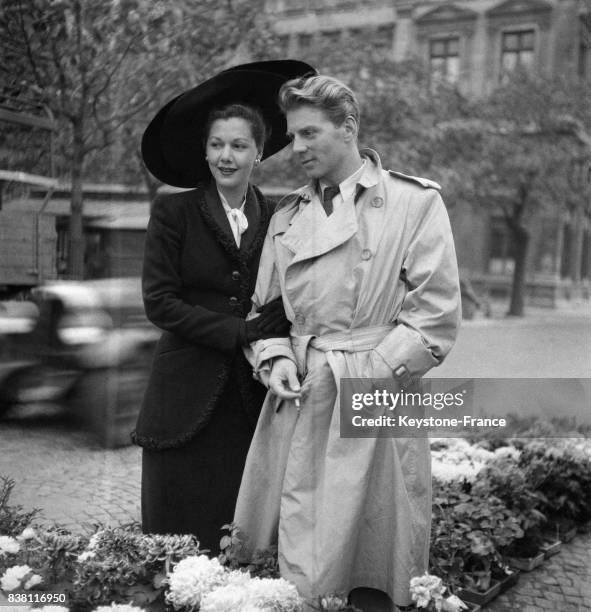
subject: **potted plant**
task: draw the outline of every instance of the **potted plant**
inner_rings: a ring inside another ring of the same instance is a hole
[[[492,567],[500,558],[491,539],[481,532],[472,532],[467,535],[470,542],[470,554],[465,560],[463,578],[464,587],[459,590],[458,595],[464,600],[484,606],[500,593],[500,581],[493,579]]]
[[[503,593],[518,583],[520,574],[519,570],[515,568],[511,568],[505,561],[501,561],[499,562],[495,562],[492,566],[492,575],[494,579],[499,581],[500,585],[499,594]]]
[[[569,447],[565,442],[552,446],[533,442],[525,446],[520,458],[520,462],[532,487],[544,497],[541,509],[548,519],[548,534],[565,542],[570,541],[576,533],[577,523],[583,523],[591,517],[591,458]]]

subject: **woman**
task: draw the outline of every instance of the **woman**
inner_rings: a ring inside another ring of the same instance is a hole
[[[280,300],[263,307],[259,318],[246,322],[262,245],[272,210],[260,192],[248,182],[254,166],[286,145],[285,124],[275,101],[280,85],[294,75],[309,71],[311,67],[298,61],[252,63],[230,69],[174,99],[158,113],[143,135],[142,154],[148,169],[159,179],[171,185],[196,189],[162,197],[154,203],[146,238],[143,283],[144,304],[148,318],[164,331],[156,349],[148,387],[133,438],[142,448],[142,520],[144,533],[193,533],[212,554],[219,552],[220,527],[231,520],[245,459],[265,391],[253,378],[241,348],[253,340],[286,333],[286,322]]]

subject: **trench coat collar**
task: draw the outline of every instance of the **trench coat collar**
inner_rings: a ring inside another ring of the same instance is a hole
[[[357,215],[354,205],[350,202],[338,207],[330,216],[326,217],[318,191],[318,181],[313,181],[300,190],[298,196],[298,211],[292,219],[281,239],[284,246],[295,254],[291,264],[322,255],[338,247],[355,235],[358,229]],[[381,164],[377,153],[370,149],[362,149],[360,154],[369,159],[365,169],[358,182],[360,192],[376,186],[381,181]]]

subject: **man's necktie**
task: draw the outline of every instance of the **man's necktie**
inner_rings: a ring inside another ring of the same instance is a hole
[[[325,188],[323,192],[323,206],[327,216],[331,215],[333,211],[333,198],[340,192],[338,185],[336,186],[330,186]]]

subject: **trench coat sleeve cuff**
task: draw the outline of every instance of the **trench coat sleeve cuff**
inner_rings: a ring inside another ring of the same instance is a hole
[[[411,328],[399,323],[378,345],[375,350],[395,373],[403,365],[412,377],[418,377],[439,364],[440,360],[435,357],[420,334]]]
[[[254,360],[253,367],[256,374],[269,365],[270,360],[281,357],[284,357],[296,362],[296,358],[292,349],[290,339],[286,337],[279,337],[256,342],[252,345],[254,356]]]

